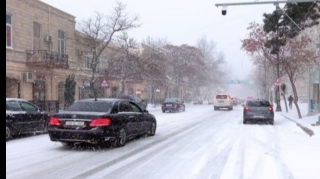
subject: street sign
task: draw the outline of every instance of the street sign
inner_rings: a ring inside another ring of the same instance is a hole
[[[109,87],[109,84],[106,79],[104,79],[101,84],[101,87]]]
[[[250,84],[250,81],[248,80],[229,80],[225,81],[225,84]]]
[[[283,83],[280,78],[277,78],[274,83],[274,86],[281,86]]]
[[[136,94],[141,94],[141,89],[136,89]]]

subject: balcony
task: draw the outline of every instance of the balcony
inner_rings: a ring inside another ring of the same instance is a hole
[[[68,61],[68,55],[50,51],[44,50],[27,50],[26,53],[26,60],[27,58],[26,64],[29,66],[39,67],[54,68],[69,68]]]

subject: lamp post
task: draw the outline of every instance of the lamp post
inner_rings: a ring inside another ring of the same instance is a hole
[[[282,111],[280,101],[280,85],[277,85],[276,94],[276,111],[280,112]],[[276,49],[277,66],[276,69],[277,67],[277,79],[280,79],[280,59],[279,54],[280,50],[280,46],[278,43]],[[279,44],[279,26],[277,23],[277,41]],[[277,10],[279,7],[280,6],[277,6]]]

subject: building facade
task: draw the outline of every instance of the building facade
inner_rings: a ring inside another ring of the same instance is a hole
[[[77,60],[74,45],[74,37],[76,21],[75,17],[38,0],[6,0],[6,97],[13,97],[22,98],[31,101],[58,101],[63,104],[64,98],[64,83],[68,75],[76,74],[76,80],[78,84],[85,78],[90,75],[90,71],[86,72],[81,71],[81,75],[76,73],[80,73],[77,69],[79,63]],[[76,90],[76,100],[78,95],[78,90]]]

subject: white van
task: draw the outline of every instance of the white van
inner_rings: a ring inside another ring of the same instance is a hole
[[[214,101],[214,110],[218,110],[222,108],[227,108],[229,110],[233,110],[233,101],[231,97],[229,96],[231,95],[223,94],[219,94],[215,96]]]

